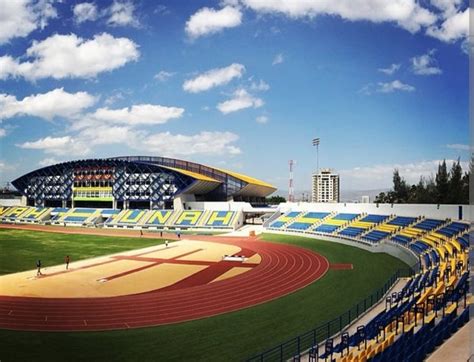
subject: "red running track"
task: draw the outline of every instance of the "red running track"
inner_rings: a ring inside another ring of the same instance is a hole
[[[125,296],[102,298],[35,298],[0,296],[0,329],[46,331],[81,331],[125,329],[176,323],[198,319],[238,310],[266,302],[288,294],[304,287],[322,277],[330,267],[326,258],[309,250],[294,246],[258,241],[252,237],[243,239],[199,236],[200,240],[232,244],[252,250],[260,254],[262,260],[258,266],[247,272],[225,280],[178,289],[167,289]]]

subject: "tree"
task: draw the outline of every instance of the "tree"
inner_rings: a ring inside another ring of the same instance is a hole
[[[435,178],[436,184],[437,193],[436,202],[440,204],[442,204],[446,203],[448,195],[449,189],[449,176],[447,170],[446,162],[444,159],[443,161],[438,167],[438,171]]]
[[[278,204],[286,202],[286,199],[284,197],[277,195],[276,196],[272,196],[266,199],[266,202],[269,204]]]
[[[456,204],[463,203],[463,179],[462,168],[460,164],[460,159],[458,158],[457,162],[454,162],[450,171],[449,177],[448,188],[448,193],[446,198],[446,202],[452,204]]]
[[[400,175],[398,169],[395,169],[393,175],[393,179],[394,189],[393,187],[394,195],[394,202],[399,203],[404,203],[408,201],[409,189],[409,188],[406,182]]]

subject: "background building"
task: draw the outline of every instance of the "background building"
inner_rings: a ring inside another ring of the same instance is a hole
[[[312,202],[339,202],[340,198],[340,188],[339,175],[334,173],[333,173],[331,169],[321,169],[319,173],[313,174],[312,179]]]

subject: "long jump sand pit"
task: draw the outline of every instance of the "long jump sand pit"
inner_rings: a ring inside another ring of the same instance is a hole
[[[0,329],[66,331],[123,329],[174,323],[197,319],[237,310],[268,301],[296,291],[322,277],[328,269],[329,263],[325,258],[309,250],[293,246],[259,241],[255,238],[196,236],[189,239],[172,242],[167,248],[163,245],[72,263],[68,271],[61,265],[43,270],[43,275],[36,278],[36,270],[12,274],[0,277]],[[245,261],[223,261],[223,255],[242,255],[246,257]]]

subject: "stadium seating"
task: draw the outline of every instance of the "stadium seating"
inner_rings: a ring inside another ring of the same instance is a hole
[[[351,222],[348,226],[339,231],[338,234],[342,236],[355,238],[360,235],[367,230],[384,221],[389,217],[385,215],[376,215],[370,214],[362,218],[362,219]]]
[[[307,230],[320,221],[327,217],[331,213],[327,212],[308,212],[303,214],[299,214],[292,223],[287,226],[287,229],[294,230],[303,230],[301,231]]]
[[[27,211],[23,213],[19,219],[22,221],[31,222],[37,222],[42,220],[47,217],[48,217],[51,212],[51,208],[37,207],[30,207]]]
[[[29,207],[25,206],[14,206],[6,209],[4,213],[1,216],[2,220],[7,221],[14,221],[18,218],[19,218],[25,213],[29,211]]]
[[[323,223],[315,228],[314,231],[318,233],[322,233],[331,234],[341,227],[348,225],[352,221],[360,216],[360,214],[344,213],[340,213],[325,219]]]
[[[232,211],[212,211],[209,216],[209,217],[205,223],[206,226],[211,227],[227,227],[231,225],[234,220],[236,213]]]
[[[143,224],[149,226],[164,226],[173,214],[173,210],[152,210],[154,211],[148,212],[148,213]]]
[[[186,211],[181,211],[176,220],[174,223],[175,226],[184,226],[189,227],[196,226],[200,220],[203,215],[203,211],[193,210],[184,210]]]
[[[148,210],[136,209],[131,209],[129,210],[124,210],[117,215],[110,223],[112,225],[135,226],[138,225],[142,218],[144,217]]]
[[[391,240],[399,243],[403,245],[407,245],[408,243],[424,234],[425,234],[437,228],[446,222],[442,220],[429,219],[425,219],[412,226],[405,227],[399,231],[396,235],[392,236]]]
[[[467,268],[468,253],[458,253],[449,260],[442,261],[438,258],[436,250],[423,242],[415,241],[409,245],[428,256],[429,266],[422,270],[416,275],[410,278],[401,291],[389,297],[391,303],[386,303],[386,308],[363,326],[359,326],[352,336],[345,332],[346,337],[332,348],[319,355],[320,359],[335,359],[335,354],[340,354],[336,361],[421,361],[447,338],[469,320],[469,308],[466,297],[468,289],[469,272]],[[463,230],[464,226],[457,225],[457,230]],[[431,231],[437,227],[433,226]]]
[[[286,224],[303,213],[299,212],[289,212],[285,214],[284,214],[279,217],[272,223],[270,225],[271,228],[279,229],[283,228]]]

